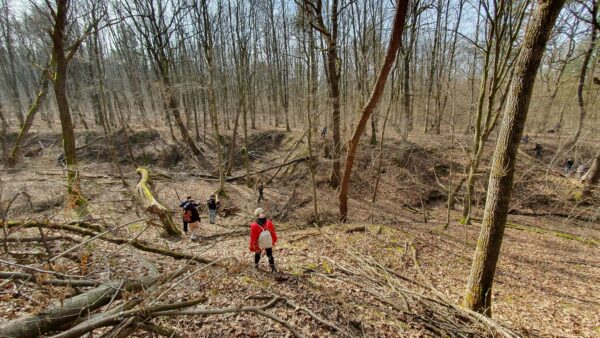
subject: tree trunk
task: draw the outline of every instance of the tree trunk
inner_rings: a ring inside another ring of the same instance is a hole
[[[161,221],[164,229],[167,234],[177,236],[181,235],[180,230],[174,224],[170,211],[157,201],[151,191],[149,185],[149,173],[147,169],[139,168],[136,171],[140,177],[138,184],[136,186],[136,193],[139,199],[147,211],[152,214],[157,215]]]
[[[47,72],[47,70],[44,70],[41,75],[41,81],[38,93],[34,101],[32,102],[24,122],[20,131],[16,139],[11,152],[8,158],[8,166],[14,166],[17,162],[19,158],[19,154],[20,146],[22,141],[27,135],[33,123],[35,116],[46,97],[48,91],[49,79]]]
[[[129,291],[138,290],[145,284],[144,283],[133,281],[112,281],[98,287],[94,288],[74,297],[56,303],[49,306],[38,314],[25,316],[5,323],[0,327],[0,336],[5,337],[17,338],[36,337],[58,329],[63,325],[70,323],[80,317],[89,315],[88,313],[105,305],[115,299],[119,299],[123,290]]]
[[[2,152],[2,161],[3,161],[7,160],[8,156],[7,151],[8,153],[6,142],[6,136],[8,125],[8,124],[4,115],[4,112],[2,102],[0,102],[0,149]]]
[[[13,108],[20,125],[23,126],[25,118],[23,114],[18,87],[16,75],[17,73],[15,51],[13,47],[11,30],[12,24],[10,21],[11,13],[9,13],[8,0],[4,4],[5,35],[5,40],[8,57],[9,67],[7,79],[10,98],[12,102]]]
[[[369,100],[364,108],[351,140],[349,141],[344,171],[341,183],[341,188],[339,197],[340,205],[339,209],[340,213],[340,221],[345,222],[347,218],[347,203],[350,177],[354,159],[361,135],[364,131],[369,118],[379,101],[384,89],[387,78],[395,60],[401,41],[402,33],[404,26],[408,0],[398,0],[391,36],[387,52],[381,69]]]
[[[592,22],[590,41],[581,68],[578,86],[577,97],[579,112],[579,117],[576,131],[569,143],[571,145],[575,145],[580,137],[586,115],[585,104],[583,94],[587,72],[590,60],[594,50],[595,46],[597,27],[595,23],[598,7],[597,1],[593,0],[590,11]]]
[[[492,286],[506,222],[512,188],[516,156],[527,115],[531,96],[538,68],[547,42],[557,17],[564,4],[564,0],[548,0],[539,2],[526,31],[522,48],[516,63],[515,76],[508,98],[491,168],[486,204],[479,237],[468,281],[464,303],[469,309],[491,316]]]
[[[591,166],[584,179],[585,183],[583,194],[585,196],[591,193],[591,192],[594,187],[598,182],[600,178],[600,151],[598,151]]]
[[[82,214],[86,212],[86,201],[81,194],[79,178],[79,173],[76,149],[75,135],[67,95],[67,68],[70,58],[74,54],[74,50],[69,50],[69,57],[65,56],[66,48],[65,44],[67,40],[64,34],[68,31],[68,20],[67,16],[69,8],[69,0],[56,0],[56,15],[54,19],[53,28],[51,35],[53,45],[52,47],[53,69],[54,73],[52,78],[56,102],[58,107],[62,130],[64,154],[66,166],[68,202],[67,206],[75,208],[78,213]]]

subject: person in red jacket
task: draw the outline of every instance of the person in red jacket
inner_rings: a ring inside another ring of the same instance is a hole
[[[277,235],[274,228],[273,224],[271,220],[267,219],[265,215],[261,213],[258,216],[255,222],[251,223],[250,228],[250,243],[249,247],[250,251],[255,253],[254,262],[256,268],[257,268],[261,257],[261,253],[263,249],[259,243],[259,238],[261,237],[261,233],[266,230],[270,233],[271,243],[267,243],[266,247],[264,249],[268,258],[270,267],[271,267],[271,272],[276,272],[272,248],[275,244],[277,240]]]

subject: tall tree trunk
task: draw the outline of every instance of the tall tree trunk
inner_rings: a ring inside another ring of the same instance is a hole
[[[10,21],[11,13],[9,13],[8,1],[5,1],[4,6],[4,10],[5,40],[8,57],[9,67],[8,76],[7,78],[9,93],[15,114],[21,126],[24,124],[25,118],[23,114],[16,76],[17,72],[15,51],[13,46],[11,29],[12,25]]]
[[[47,73],[47,68],[42,71],[38,93],[35,99],[31,104],[28,111],[27,115],[19,133],[16,139],[11,152],[8,158],[8,165],[13,166],[18,162],[19,156],[20,146],[22,141],[27,135],[33,123],[35,116],[45,99],[48,91],[49,77]]]
[[[63,141],[63,145],[66,168],[68,201],[67,206],[75,208],[78,213],[82,214],[86,212],[86,201],[81,194],[79,173],[74,130],[67,95],[67,78],[68,74],[67,70],[68,64],[75,52],[75,46],[68,50],[69,55],[66,55],[67,49],[65,45],[67,40],[64,34],[68,31],[68,22],[69,0],[56,0],[56,7],[53,11],[55,12],[53,16],[54,20],[51,34],[52,42],[53,77],[52,78],[55,97],[60,117]]]
[[[466,307],[475,311],[491,316],[492,286],[506,222],[513,182],[516,155],[527,116],[530,100],[538,69],[547,42],[557,17],[564,4],[564,0],[541,0],[538,4],[526,31],[522,48],[516,63],[515,77],[512,83],[492,163],[486,203],[481,229],[468,281],[464,302]]]
[[[333,0],[331,4],[330,19],[330,25],[329,30],[326,26],[323,16],[323,0],[319,0],[314,4],[308,0],[304,0],[303,10],[309,15],[313,16],[315,20],[311,20],[310,23],[325,39],[327,43],[325,55],[326,73],[329,86],[329,96],[332,107],[332,134],[333,138],[332,161],[332,170],[329,183],[331,187],[337,188],[340,183],[340,159],[341,147],[340,126],[341,122],[340,115],[340,75],[341,61],[338,56],[338,39],[339,17],[340,13],[338,0]]]
[[[7,152],[8,152],[6,141],[6,136],[8,125],[7,121],[5,117],[2,103],[0,100],[0,149],[2,152],[2,161],[4,162],[8,156]]]
[[[598,7],[597,1],[593,0],[590,11],[592,23],[591,26],[590,41],[581,68],[579,79],[577,95],[577,99],[579,111],[579,117],[576,131],[569,143],[574,146],[579,139],[582,131],[584,122],[586,115],[585,104],[583,94],[587,72],[590,60],[595,47],[597,28],[596,23],[596,19]]]
[[[340,205],[339,209],[340,213],[340,221],[345,222],[347,218],[347,205],[350,177],[354,159],[361,136],[364,131],[369,118],[379,101],[384,89],[387,78],[395,60],[401,41],[402,33],[404,26],[408,0],[398,0],[392,30],[391,37],[385,58],[380,71],[369,100],[363,109],[361,116],[353,135],[349,142],[339,197]]]

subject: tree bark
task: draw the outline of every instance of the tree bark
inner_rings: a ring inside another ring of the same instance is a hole
[[[56,8],[52,10],[54,13],[54,20],[51,34],[52,42],[53,77],[52,78],[56,102],[58,107],[62,131],[64,155],[66,163],[67,186],[68,200],[67,206],[75,208],[78,213],[82,214],[86,212],[86,202],[81,193],[79,178],[79,174],[74,130],[67,94],[67,78],[68,74],[67,69],[70,59],[74,53],[75,45],[68,50],[69,55],[65,54],[67,50],[65,45],[67,41],[65,34],[68,30],[68,14],[70,1],[66,0],[56,0]]]
[[[39,90],[37,95],[34,101],[29,108],[27,115],[20,131],[16,139],[11,152],[8,158],[8,165],[13,166],[17,163],[19,155],[20,146],[22,141],[27,135],[33,123],[35,116],[47,95],[49,82],[48,74],[46,74],[46,70],[44,70],[41,75],[42,76]]]
[[[341,183],[341,188],[339,198],[340,204],[339,208],[340,214],[340,221],[345,222],[347,218],[347,203],[350,177],[353,165],[354,159],[361,136],[364,131],[369,118],[378,103],[383,92],[388,75],[396,58],[397,52],[401,43],[402,32],[404,27],[406,12],[408,4],[408,0],[398,0],[390,41],[384,61],[376,82],[369,100],[365,106],[351,140],[349,141],[344,170]]]
[[[580,73],[579,78],[577,94],[577,99],[579,111],[579,117],[576,131],[569,143],[571,145],[575,145],[578,141],[582,131],[584,122],[587,114],[585,107],[585,104],[583,94],[589,63],[595,48],[597,28],[595,23],[598,8],[598,4],[596,0],[593,0],[591,6],[590,12],[592,21],[591,25],[590,40],[588,48],[585,54]]]
[[[170,211],[157,201],[151,191],[148,185],[149,181],[149,173],[147,169],[139,168],[136,171],[141,178],[136,186],[136,192],[139,199],[146,209],[146,211],[159,217],[166,233],[170,235],[178,236],[182,234],[180,230],[174,224]]]
[[[486,204],[480,232],[467,285],[464,303],[467,308],[491,316],[491,301],[493,281],[507,218],[514,174],[516,155],[526,119],[537,71],[547,42],[557,17],[564,4],[564,0],[548,0],[539,2],[526,31],[522,48],[516,63],[515,75],[508,98],[491,168]]]
[[[57,329],[66,324],[84,315],[107,304],[114,298],[120,297],[121,293],[125,290],[132,291],[141,288],[144,283],[132,281],[112,281],[90,290],[84,293],[57,303],[52,304],[38,314],[26,316],[6,323],[0,326],[0,336],[4,337],[17,338],[35,337]]]
[[[584,196],[589,194],[598,182],[600,178],[600,151],[598,151],[591,166],[589,170],[585,175],[585,184],[583,192]]]

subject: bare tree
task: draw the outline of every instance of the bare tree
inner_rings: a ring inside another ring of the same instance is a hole
[[[10,11],[8,1],[5,1],[2,9],[3,20],[0,20],[0,24],[3,29],[3,37],[6,44],[6,50],[8,57],[8,63],[9,67],[6,76],[8,83],[8,88],[11,99],[12,108],[15,110],[15,114],[21,126],[25,123],[25,118],[23,114],[22,107],[17,79],[17,73],[18,75],[16,60],[16,54],[13,42],[14,39],[12,29],[13,25],[11,22],[12,13]]]
[[[577,100],[579,111],[579,117],[576,131],[569,143],[574,145],[578,141],[582,131],[584,122],[587,114],[583,94],[588,69],[591,58],[595,48],[597,35],[598,24],[597,20],[598,8],[598,4],[596,0],[592,0],[590,7],[585,6],[589,10],[591,27],[589,44],[584,57],[581,67],[577,91]]]
[[[345,222],[347,218],[348,211],[347,206],[348,193],[351,173],[355,156],[361,136],[365,129],[369,118],[378,103],[383,92],[388,75],[396,58],[397,52],[400,46],[408,4],[408,0],[398,0],[396,8],[389,45],[380,71],[369,100],[363,109],[361,116],[351,139],[349,142],[348,147],[343,175],[341,183],[339,199],[340,203],[339,212],[340,210],[340,221]]]
[[[329,26],[325,25],[323,2],[322,0],[317,0],[314,2],[308,0],[304,0],[302,4],[303,11],[308,18],[309,24],[320,33],[327,43],[326,52],[326,71],[329,87],[329,96],[332,106],[332,126],[333,144],[332,155],[333,159],[332,170],[330,178],[330,186],[337,187],[340,185],[340,162],[339,160],[341,151],[340,126],[341,122],[340,117],[340,76],[341,60],[338,55],[338,36],[340,9],[338,0],[333,0],[330,8],[327,12],[330,24]]]
[[[72,30],[71,24],[73,22],[70,17],[72,1],[68,0],[57,0],[54,4],[47,2],[47,6],[50,13],[52,27],[50,31],[50,35],[52,42],[52,53],[51,76],[53,84],[55,97],[59,113],[61,124],[63,140],[64,157],[66,165],[68,204],[71,207],[75,207],[79,213],[85,213],[87,203],[81,192],[80,181],[74,130],[67,94],[67,81],[68,73],[67,68],[81,44],[90,32],[92,25],[88,26],[85,33],[75,39],[75,41],[69,44],[69,34]],[[96,10],[93,7],[91,11]]]
[[[521,49],[515,67],[515,78],[511,85],[492,163],[486,203],[481,229],[468,281],[464,303],[469,309],[491,316],[492,287],[507,217],[512,189],[516,157],[528,111],[531,95],[535,81],[538,68],[542,58],[545,47],[557,17],[564,4],[564,0],[548,0],[539,2],[528,24]]]

